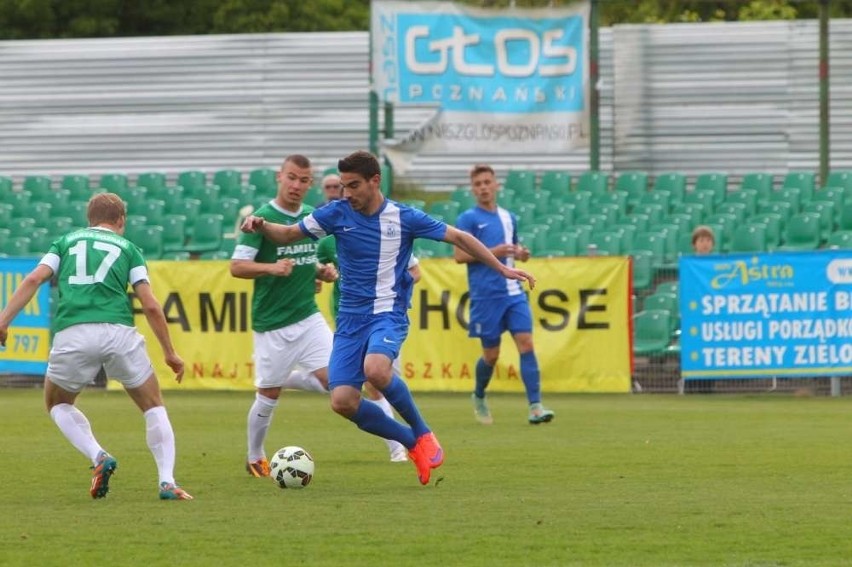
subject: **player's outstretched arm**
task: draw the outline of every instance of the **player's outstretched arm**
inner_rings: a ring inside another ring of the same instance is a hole
[[[265,237],[271,241],[278,244],[288,244],[304,238],[308,236],[303,233],[298,224],[288,225],[269,222],[261,217],[251,215],[245,218],[240,228],[242,232],[249,233],[260,233]]]
[[[22,281],[8,302],[6,306],[0,313],[0,346],[5,346],[8,335],[8,328],[12,321],[17,315],[29,302],[36,293],[38,289],[41,285],[52,277],[53,271],[50,267],[44,264],[38,264]]]
[[[488,266],[507,278],[522,281],[527,281],[531,289],[535,286],[535,278],[530,274],[522,270],[511,268],[501,263],[497,257],[481,242],[471,234],[465,232],[448,225],[444,240],[456,246],[477,261],[482,263]]]
[[[176,382],[181,383],[184,373],[184,362],[176,352],[171,341],[166,319],[160,304],[154,295],[149,282],[141,281],[134,286],[135,292],[141,303],[143,312],[165,355],[165,362],[175,373]]]

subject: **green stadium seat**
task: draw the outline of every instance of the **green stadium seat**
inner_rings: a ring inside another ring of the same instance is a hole
[[[6,227],[10,230],[11,237],[29,237],[31,233],[36,227],[36,223],[35,219],[28,217],[15,217],[11,219]]]
[[[607,216],[602,214],[590,214],[578,220],[581,223],[592,227],[592,232],[594,233],[605,232],[609,226],[608,222],[609,220]]]
[[[50,177],[46,176],[32,175],[24,178],[22,187],[23,191],[29,193],[32,201],[40,201],[44,196],[52,191],[52,182]]]
[[[144,257],[149,260],[153,260],[160,259],[164,252],[163,235],[165,229],[161,226],[145,225],[126,232],[125,237],[138,246],[142,251]]]
[[[837,187],[846,190],[852,191],[852,170],[836,170],[829,173],[823,185],[827,187]]]
[[[694,254],[694,250],[692,244],[692,237],[691,233],[681,233],[678,238],[676,247],[676,251],[678,258],[681,256],[688,256]]]
[[[633,276],[632,281],[634,291],[641,292],[650,288],[654,279],[653,258],[653,253],[645,250],[637,250],[630,253],[633,265]]]
[[[212,181],[213,185],[219,186],[223,194],[226,194],[232,190],[241,186],[242,184],[242,175],[240,171],[233,169],[223,169],[215,172]]]
[[[813,195],[815,188],[815,173],[806,171],[794,171],[789,173],[784,177],[781,190],[794,188],[799,190],[800,196],[800,203],[805,203],[810,201]]]
[[[232,254],[225,250],[215,250],[201,253],[199,258],[202,260],[229,260]]]
[[[637,232],[637,226],[632,224],[618,223],[617,224],[611,225],[608,230],[620,234],[622,242],[621,247],[623,251],[629,250],[631,246],[634,237]]]
[[[99,178],[98,187],[104,189],[109,192],[115,193],[123,196],[124,192],[130,187],[127,175],[123,173],[110,173],[108,174],[104,174]]]
[[[571,191],[571,174],[566,171],[545,171],[542,175],[539,187],[542,190],[547,191],[555,195],[566,194]]]
[[[727,175],[723,173],[705,173],[697,175],[694,191],[710,191],[714,196],[713,200],[715,205],[721,204],[725,200],[727,193]]]
[[[415,239],[415,255],[419,258],[444,258],[453,256],[453,246],[449,243],[422,238]]]
[[[257,194],[262,196],[273,197],[277,194],[278,186],[276,177],[277,173],[274,169],[266,168],[258,168],[249,173],[248,183],[255,186],[257,190]]]
[[[4,198],[4,197],[13,191],[14,187],[12,178],[4,176],[0,176],[0,203]]]
[[[220,249],[223,238],[223,216],[218,214],[199,214],[193,222],[193,228],[190,240],[182,249],[195,255],[196,254]]]
[[[820,238],[822,242],[825,242],[834,229],[834,204],[831,202],[813,200],[804,204],[802,212],[813,213],[819,215],[820,227]]]
[[[593,208],[596,208],[601,205],[616,205],[617,218],[620,218],[626,215],[628,206],[628,194],[624,192],[613,191],[593,196],[590,203]]]
[[[184,251],[169,251],[164,253],[160,260],[183,261],[187,261],[191,259],[191,253]]]
[[[189,198],[198,199],[201,203],[201,212],[205,214],[214,210],[220,197],[221,189],[216,185],[203,185],[184,191],[184,197]]]
[[[11,237],[11,231],[7,228],[0,228],[0,257],[4,257],[6,255],[3,251],[5,248],[6,244]]]
[[[672,210],[672,214],[684,214],[690,216],[690,223],[692,227],[699,225],[703,221],[704,215],[704,205],[700,203],[689,203],[681,202],[673,205]]]
[[[29,251],[32,254],[41,256],[48,251],[53,240],[47,228],[41,227],[33,229],[29,236],[30,240]]]
[[[715,205],[716,207],[714,193],[707,191],[691,191],[684,194],[682,202],[685,203],[693,203],[702,205],[703,215],[706,216],[715,212]]]
[[[13,206],[14,214],[19,215],[23,215],[27,214],[31,199],[30,193],[23,191],[13,191],[4,198],[5,202]]]
[[[705,224],[710,225],[714,227],[714,233],[716,237],[716,250],[720,252],[728,252],[734,230],[738,223],[736,216],[729,213],[716,213],[705,218]]]
[[[664,254],[665,262],[669,264],[673,264],[677,261],[678,253],[677,249],[679,236],[681,234],[679,225],[667,221],[656,224],[652,228],[652,232],[657,232],[663,235],[665,243]],[[668,267],[676,271],[677,265],[673,265]]]
[[[75,228],[83,228],[88,227],[87,211],[88,203],[81,201],[72,201],[69,206],[69,208],[66,212],[71,219]]]
[[[136,229],[147,225],[148,221],[146,217],[141,215],[126,215],[126,231],[132,231]]]
[[[147,189],[143,187],[128,187],[121,194],[121,198],[126,204],[128,214],[131,215],[142,214],[147,198]]]
[[[61,181],[61,189],[66,190],[70,192],[70,200],[81,201],[88,201],[92,194],[88,176],[72,174],[74,175],[64,175]]]
[[[528,170],[508,170],[503,186],[514,191],[518,194],[524,194],[533,192],[535,190],[536,182],[536,176],[534,171]]]
[[[184,199],[184,191],[182,187],[178,186],[168,186],[156,192],[152,197],[158,200],[164,201],[166,214],[181,214],[177,211],[182,207],[182,203]]]
[[[166,176],[163,172],[155,171],[150,171],[139,174],[136,181],[136,186],[141,187],[145,187],[148,191],[148,195],[157,195],[159,191],[167,186],[167,180]]]
[[[240,205],[248,205],[253,203],[256,197],[256,189],[253,185],[244,184],[228,189],[222,188],[221,197],[237,199]]]
[[[41,199],[41,202],[51,205],[51,214],[57,216],[66,216],[70,205],[71,197],[70,191],[66,190],[56,190],[49,193]]]
[[[738,224],[743,223],[747,217],[747,207],[746,203],[725,201],[717,206],[716,214],[732,214],[736,219]]]
[[[672,293],[679,297],[679,282],[676,280],[669,280],[658,283],[655,288],[655,293]]]
[[[498,190],[496,195],[497,205],[508,210],[512,210],[517,198],[520,203],[524,198],[516,194],[515,191],[508,189],[502,188]]]
[[[450,193],[450,200],[458,202],[460,207],[460,213],[465,211],[475,206],[476,205],[476,201],[469,188],[457,188]]]
[[[842,204],[839,214],[837,226],[838,230],[848,230],[852,231],[852,201],[847,201]]]
[[[459,214],[460,210],[459,202],[449,201],[434,201],[429,208],[429,213],[433,215],[440,215],[446,223],[454,225]]]
[[[791,203],[782,201],[770,201],[758,204],[758,214],[771,213],[779,215],[781,218],[781,224],[782,232],[787,222],[793,213],[793,207]]]
[[[661,206],[663,215],[667,215],[670,211],[671,199],[671,194],[669,191],[660,189],[652,192],[647,192],[641,197],[639,202],[634,205],[634,211],[646,204],[656,204]]]
[[[816,190],[811,200],[818,201],[832,202],[833,206],[835,222],[838,222],[840,211],[845,200],[844,190],[839,187],[824,187]]]
[[[601,172],[589,170],[583,173],[579,176],[574,191],[583,193],[584,192],[593,195],[599,195],[608,192],[609,179],[607,175]]]
[[[219,200],[219,205],[217,210],[217,214],[221,214],[223,217],[224,226],[226,231],[230,231],[231,226],[235,230],[239,229],[236,224],[239,218],[240,203],[235,199],[225,198]]]
[[[605,225],[608,227],[618,223],[621,219],[623,215],[620,214],[618,205],[614,204],[601,204],[592,208],[596,211],[596,214],[603,215],[606,219]]]
[[[0,250],[0,254],[4,254],[13,257],[22,257],[35,255],[30,253],[30,238],[26,236],[12,236],[6,240],[4,247]]]
[[[799,213],[794,215],[788,220],[784,234],[784,240],[782,245],[779,250],[789,251],[806,250],[814,250],[818,248],[820,243],[820,223],[818,215],[811,213]]]
[[[557,214],[545,214],[535,216],[535,224],[543,224],[548,226],[554,232],[561,232],[567,229],[569,226],[564,216]]]
[[[646,311],[653,310],[662,310],[669,311],[671,315],[671,319],[672,327],[670,331],[673,333],[679,325],[680,317],[679,301],[678,294],[670,291],[665,291],[655,290],[653,293],[644,298],[642,305],[642,310]]]
[[[567,231],[576,234],[577,238],[577,246],[579,251],[585,251],[587,248],[593,233],[593,226],[582,224],[575,224]]]
[[[553,204],[549,209],[550,214],[560,214],[565,220],[566,225],[573,225],[576,220],[576,207],[574,204],[566,203]],[[538,211],[536,208],[536,213],[538,216]]]
[[[792,187],[778,189],[770,195],[769,202],[782,202],[789,203],[791,207],[791,213],[793,214],[801,212],[802,198],[800,189]]]
[[[168,214],[182,215],[187,219],[194,219],[198,217],[200,213],[201,203],[198,199],[186,198],[177,203],[171,210],[168,210]]]
[[[144,202],[138,212],[147,218],[147,224],[152,225],[161,225],[166,214],[165,209],[165,201],[155,199],[151,199]]]
[[[228,237],[223,239],[222,244],[219,250],[227,253],[229,258],[232,255],[236,247],[238,234],[236,238],[232,238]]]
[[[51,225],[48,229],[52,240],[55,240],[64,235],[67,234],[76,228],[71,218],[62,216],[64,217],[53,217],[51,221]]]
[[[162,237],[164,253],[182,250],[187,238],[186,233],[186,216],[178,214],[169,214],[164,217],[162,225],[163,229],[163,233]]]
[[[393,189],[392,183],[393,177],[393,170],[387,162],[383,162],[380,167],[380,191],[385,197],[389,197],[392,193]]]
[[[563,256],[577,256],[579,251],[578,244],[578,234],[574,232],[551,232],[546,234],[544,247],[546,251],[551,251],[556,250],[561,251]]]
[[[734,229],[731,242],[729,249],[731,253],[765,252],[768,251],[766,236],[766,226],[761,224],[754,223],[739,225]]]
[[[535,191],[531,193],[523,194],[522,197],[525,201],[534,205],[538,209],[543,209],[545,210],[549,207],[551,194],[546,191]]]
[[[836,248],[841,249],[852,249],[852,231],[844,230],[838,230],[831,234],[827,242],[827,247],[832,249]]]
[[[186,170],[179,173],[177,179],[177,185],[183,187],[185,195],[192,196],[196,190],[207,186],[206,174],[202,171],[198,170]]]
[[[591,193],[587,192],[573,192],[565,196],[563,200],[564,203],[575,205],[575,218],[581,218],[586,216],[590,213]]]
[[[648,176],[646,172],[640,171],[625,171],[618,175],[615,181],[614,188],[614,192],[625,195],[627,207],[631,208],[640,201],[642,196],[648,192]]]
[[[605,255],[609,255],[613,256],[622,254],[622,238],[620,233],[614,232],[601,232],[593,234],[590,241],[590,245],[595,246],[598,254]],[[588,249],[587,247],[586,253],[588,253]]]
[[[748,219],[748,223],[760,224],[765,227],[766,247],[768,251],[773,251],[780,243],[782,231],[782,219],[780,214],[774,213],[760,213],[753,216]]]
[[[664,355],[671,339],[671,333],[672,325],[670,312],[666,310],[644,310],[633,316],[634,342],[633,348],[635,356],[649,356]]]
[[[530,203],[523,202],[517,205],[512,212],[516,215],[518,225],[522,228],[535,223],[536,213],[536,206]]]
[[[51,221],[51,217],[52,205],[44,202],[33,202],[28,209],[28,216],[34,220],[36,228],[44,228],[48,227]]]
[[[666,223],[676,226],[679,233],[684,233],[691,232],[695,225],[691,216],[685,213],[671,213],[665,220]]]
[[[652,262],[655,269],[663,266],[666,262],[666,239],[665,235],[659,232],[652,232],[637,232],[629,252],[634,252],[638,250],[646,250],[652,252]]]
[[[630,216],[643,215],[648,218],[648,223],[650,227],[660,223],[665,217],[667,213],[662,204],[658,203],[639,203],[633,210]]]
[[[756,192],[758,203],[768,199],[770,194],[774,190],[773,181],[773,177],[771,174],[762,172],[751,172],[743,175],[739,186],[740,191],[747,190],[752,190]]]
[[[629,224],[635,226],[637,232],[644,232],[648,230],[649,226],[649,218],[647,214],[637,213],[632,213],[622,218],[620,224]]]
[[[686,192],[686,178],[684,174],[677,172],[667,172],[656,176],[651,191],[665,190],[669,192],[672,203],[676,203],[682,201]]]
[[[14,210],[11,204],[2,202],[0,202],[0,227],[6,227],[9,223],[13,217]]]
[[[745,207],[745,216],[748,217],[753,215],[757,212],[758,194],[756,190],[745,189],[741,189],[736,191],[730,192],[727,196],[725,203],[742,203]]]

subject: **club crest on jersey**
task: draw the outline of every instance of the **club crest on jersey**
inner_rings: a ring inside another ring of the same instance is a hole
[[[391,237],[395,237],[398,233],[397,226],[393,224],[388,224],[386,230],[386,236]]]

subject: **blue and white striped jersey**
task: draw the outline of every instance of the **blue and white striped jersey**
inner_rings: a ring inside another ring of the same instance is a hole
[[[408,268],[414,239],[419,237],[442,241],[447,229],[447,225],[418,210],[386,199],[378,212],[370,217],[354,211],[346,200],[342,198],[314,211],[299,223],[300,229],[314,240],[329,235],[335,235],[341,279],[341,294],[339,312],[349,314],[372,314],[388,312],[406,313],[413,283]]]
[[[477,206],[467,210],[460,214],[456,222],[457,228],[471,234],[483,243],[486,247],[491,248],[500,244],[517,244],[516,223],[516,217],[505,209],[498,207],[496,211],[488,211]],[[472,262],[467,264],[468,283],[471,300],[484,299],[492,299],[517,295],[524,292],[520,282],[508,279],[484,264],[477,262]],[[498,258],[504,264],[510,267],[514,267],[514,259],[510,257]]]

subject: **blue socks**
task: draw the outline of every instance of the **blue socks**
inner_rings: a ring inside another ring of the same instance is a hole
[[[360,429],[383,438],[396,440],[409,449],[413,448],[417,438],[410,428],[386,416],[379,405],[369,400],[362,398],[355,414],[351,419]]]
[[[540,403],[541,399],[540,392],[540,374],[536,356],[534,350],[520,355],[520,365],[521,377],[524,384],[529,404]],[[478,367],[477,369],[477,383],[478,381]]]
[[[482,357],[476,362],[475,375],[475,381],[476,381],[474,393],[478,398],[485,398],[485,391],[492,377],[494,371],[494,367],[487,364]]]
[[[394,375],[390,383],[382,392],[382,393],[391,405],[410,426],[415,438],[416,438],[431,431],[423,419],[406,384],[398,376]],[[408,444],[401,439],[395,438],[409,448],[413,448],[414,442]]]

